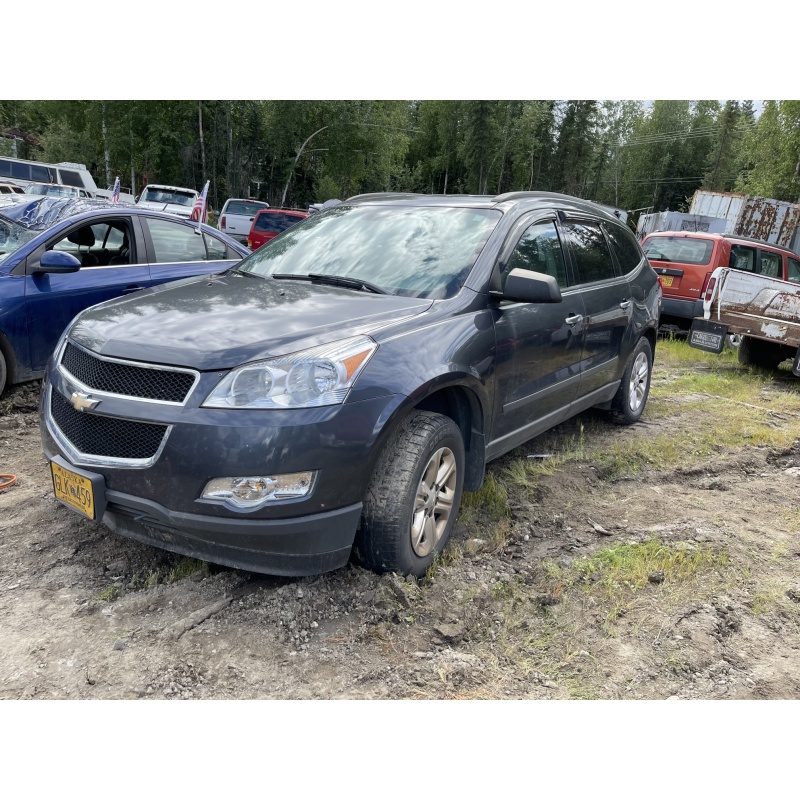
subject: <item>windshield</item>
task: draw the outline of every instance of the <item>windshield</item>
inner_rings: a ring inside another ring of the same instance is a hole
[[[262,209],[268,208],[268,204],[255,201],[237,201],[229,200],[223,212],[232,215],[241,215],[254,216]]]
[[[325,274],[365,281],[394,294],[434,299],[450,297],[458,292],[501,215],[498,210],[442,207],[402,207],[381,205],[347,206],[342,205],[311,217],[286,231],[243,261],[236,270],[266,276],[275,274],[294,275]]]
[[[166,189],[160,189],[149,187],[145,190],[143,201],[158,203],[167,203],[185,206],[193,206],[195,195],[192,193]]]
[[[78,197],[78,190],[70,187],[62,186],[35,184],[36,183],[26,186],[25,193],[39,195],[57,197]]]
[[[30,230],[0,215],[0,264],[10,255],[36,236],[38,232]]]
[[[712,240],[683,237],[659,237],[646,240],[643,244],[643,250],[648,259],[680,262],[689,264],[706,265],[710,262],[713,246]]]

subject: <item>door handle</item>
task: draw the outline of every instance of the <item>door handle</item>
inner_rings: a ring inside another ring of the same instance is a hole
[[[627,300],[620,303],[620,308],[624,310],[627,310],[631,305],[631,300]]]
[[[124,293],[130,293],[138,291],[143,289],[144,287],[136,285],[131,285],[129,286],[128,286],[124,289]]]
[[[570,316],[565,319],[565,323],[570,326],[573,326],[579,323],[583,320],[583,315],[576,315]]]

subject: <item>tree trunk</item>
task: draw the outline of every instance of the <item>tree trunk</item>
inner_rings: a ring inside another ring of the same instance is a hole
[[[133,119],[133,110],[135,105],[132,101],[129,119],[130,153],[130,174],[131,182],[130,189],[131,193],[135,198],[136,194],[135,169],[134,150]]]
[[[207,173],[206,166],[206,158],[204,142],[202,107],[202,101],[198,101],[198,118],[199,138],[201,154],[201,183],[205,182]]]
[[[111,179],[110,156],[108,142],[106,116],[106,104],[104,100],[101,104],[101,119],[102,139],[104,155],[105,171],[105,177],[106,187],[111,187]]]

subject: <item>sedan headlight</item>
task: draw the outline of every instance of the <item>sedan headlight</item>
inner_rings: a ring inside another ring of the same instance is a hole
[[[373,340],[364,335],[313,348],[289,355],[244,365],[231,371],[216,387],[203,403],[203,407],[272,409],[283,408],[305,408],[340,404],[377,347]]]

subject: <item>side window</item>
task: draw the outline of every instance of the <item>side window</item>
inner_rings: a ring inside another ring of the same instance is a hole
[[[795,282],[800,282],[800,261],[790,257],[788,259],[788,280]]]
[[[620,225],[605,223],[606,232],[610,241],[612,250],[616,257],[623,275],[630,273],[641,263],[643,256],[641,249],[632,232]]]
[[[208,260],[223,260],[227,258],[227,246],[211,235],[206,233],[204,236],[206,243],[208,254]]]
[[[32,179],[36,181],[50,182],[50,172],[48,168],[36,165],[30,165],[30,174]]]
[[[563,226],[577,272],[577,279],[579,283],[587,283],[609,279],[615,277],[614,266],[609,249],[602,231],[596,223],[568,223]]]
[[[168,263],[198,261],[203,261],[207,259],[204,237],[197,234],[193,227],[158,219],[147,219],[146,221],[151,235],[156,263]]]
[[[532,225],[525,231],[516,246],[503,272],[501,279],[501,285],[504,289],[508,273],[514,269],[524,269],[544,274],[550,275],[555,278],[559,286],[563,288],[568,285],[562,249],[554,222],[540,222]]]
[[[732,245],[729,263],[729,267],[750,272],[754,272],[756,259],[756,249],[741,245]]]
[[[117,220],[112,223],[102,222],[84,226],[73,230],[66,236],[49,245],[47,249],[53,249],[69,252],[80,260],[83,267],[133,264],[130,243],[131,237],[126,223]]]
[[[782,255],[770,251],[760,250],[760,270],[761,274],[771,277],[783,278],[782,261]]]

